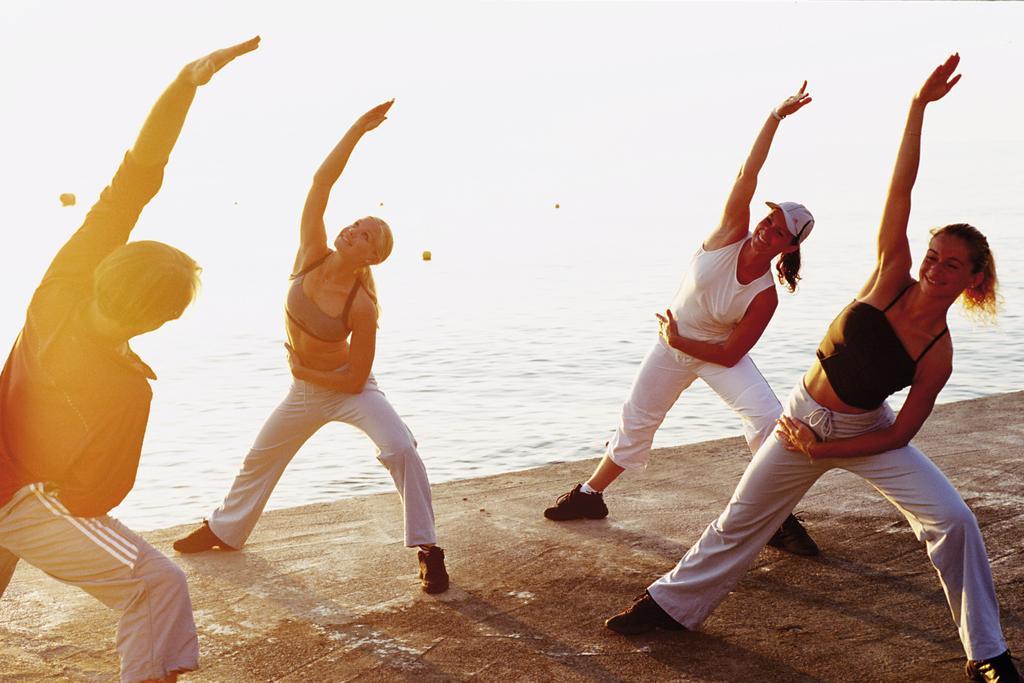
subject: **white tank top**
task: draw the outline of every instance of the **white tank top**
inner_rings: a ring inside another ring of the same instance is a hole
[[[746,311],[753,298],[766,289],[775,286],[770,270],[748,284],[740,284],[737,279],[738,257],[743,246],[750,237],[749,233],[745,238],[724,247],[711,251],[705,251],[701,246],[693,257],[688,271],[684,277],[673,299],[670,307],[677,316],[679,335],[700,341],[720,343],[726,340]]]

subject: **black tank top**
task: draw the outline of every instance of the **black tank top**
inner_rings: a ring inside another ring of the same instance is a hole
[[[948,327],[935,336],[916,359],[911,357],[896,334],[885,314],[913,285],[913,283],[902,290],[892,302],[882,310],[864,302],[855,300],[845,308],[831,324],[818,348],[816,355],[836,395],[846,404],[864,410],[877,409],[888,396],[912,384],[918,361],[948,332]]]

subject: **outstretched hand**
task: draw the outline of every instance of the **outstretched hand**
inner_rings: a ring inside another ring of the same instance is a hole
[[[365,113],[357,120],[356,125],[363,133],[367,132],[376,128],[387,118],[386,114],[394,103],[394,98],[374,107]]]
[[[960,60],[959,53],[955,53],[933,71],[917,94],[917,99],[924,102],[931,102],[943,98],[961,78],[960,74],[953,76]]]
[[[215,73],[237,57],[254,50],[259,46],[260,39],[258,35],[246,41],[226,48],[217,50],[186,65],[181,73],[181,77],[194,86],[202,86],[209,82]]]
[[[796,112],[804,106],[812,101],[811,95],[806,91],[807,85],[807,81],[805,80],[797,93],[786,98],[775,110],[779,116],[784,117]]]

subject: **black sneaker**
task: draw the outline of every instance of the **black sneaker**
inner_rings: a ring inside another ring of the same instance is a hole
[[[419,574],[422,590],[427,593],[434,594],[446,591],[449,587],[449,576],[444,565],[444,550],[436,545],[425,549],[418,550]]]
[[[820,551],[817,545],[794,514],[790,514],[768,542],[768,545],[783,551],[802,556],[814,556],[819,555]]]
[[[185,537],[174,542],[172,547],[179,553],[188,554],[202,552],[217,548],[225,550],[234,550],[236,549],[226,544],[214,534],[210,528],[207,520],[204,520],[201,526]]]
[[[977,683],[1020,683],[1021,679],[1017,669],[1008,650],[998,656],[987,660],[973,661],[969,660],[964,667],[967,680]]]
[[[573,489],[559,497],[554,506],[545,509],[544,516],[554,521],[566,521],[584,518],[591,519],[604,519],[608,514],[608,510],[605,504],[601,493],[585,493],[581,491],[582,484],[577,484]]]
[[[632,605],[622,612],[606,620],[605,627],[622,635],[636,635],[652,631],[658,628],[674,631],[686,630],[684,626],[676,621],[664,611],[650,595],[647,591],[636,597]]]

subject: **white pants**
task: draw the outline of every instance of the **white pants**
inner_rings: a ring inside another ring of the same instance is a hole
[[[814,482],[827,471],[836,467],[855,473],[869,482],[906,517],[919,541],[925,542],[928,554],[937,571],[968,659],[978,660],[992,658],[1007,650],[1000,628],[999,611],[984,543],[976,519],[954,487],[932,461],[911,445],[871,456],[839,458],[811,462],[803,453],[787,451],[775,437],[761,447],[746,470],[723,514],[708,527],[673,570],[652,584],[648,590],[657,603],[677,621],[690,629],[697,628],[737,583],[775,531]],[[866,414],[835,413],[821,406],[809,396],[801,383],[793,390],[785,414],[807,423],[824,440],[848,438],[889,426],[895,419],[887,404]]]
[[[409,547],[437,543],[429,482],[412,434],[387,400],[371,374],[360,394],[346,394],[295,378],[287,396],[265,423],[222,505],[209,518],[210,529],[223,541],[234,548],[242,547],[252,531],[282,473],[299,448],[320,428],[331,421],[347,423],[363,431],[375,443],[378,459],[390,472],[404,505],[405,544]]]
[[[71,515],[51,489],[38,482],[20,488],[9,503],[0,508],[0,597],[7,587],[18,560],[22,559],[58,580],[81,588],[110,608],[122,612],[117,628],[116,645],[121,663],[121,680],[126,683],[163,678],[173,673],[198,669],[198,643],[185,574],[173,562],[117,520],[107,516],[84,518]]]
[[[731,408],[742,418],[744,436],[753,454],[773,431],[782,408],[776,396],[749,356],[744,356],[733,368],[698,360],[670,348],[660,338],[644,359],[631,388],[630,394],[623,407],[619,426],[608,444],[606,453],[611,460],[624,469],[641,468],[647,465],[655,433],[682,392],[699,377]]]

